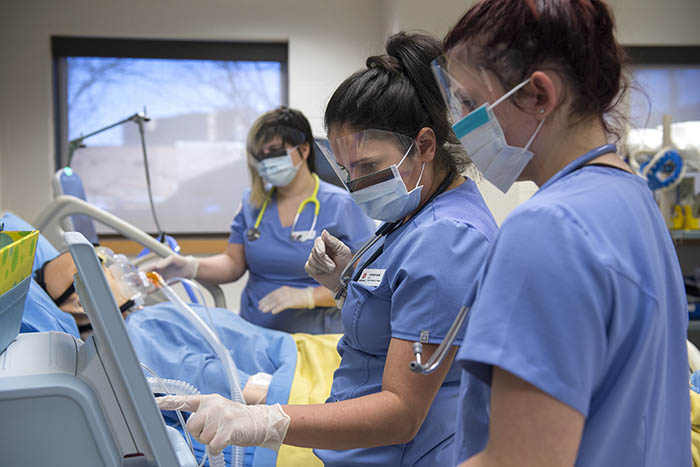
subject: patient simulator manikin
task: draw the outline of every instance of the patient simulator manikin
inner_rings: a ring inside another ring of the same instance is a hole
[[[152,276],[155,285],[122,254],[115,254],[111,249],[104,247],[97,247],[96,252],[102,263],[104,273],[123,318],[143,307],[145,296],[162,289],[167,298],[181,310],[183,306],[189,308],[170,288],[159,282],[157,275]],[[67,251],[45,263],[35,274],[37,281],[61,310],[71,315],[75,320],[83,340],[92,334],[92,329],[87,315],[73,286],[73,276],[77,271],[72,257]],[[259,373],[249,378],[242,390],[242,397],[246,404],[258,404],[265,403],[270,379],[270,375]],[[210,333],[211,319],[209,323],[202,323],[196,328],[201,332]],[[211,343],[212,336],[203,336]],[[189,317],[194,313],[190,310],[186,312]],[[232,380],[227,376],[230,385]],[[228,365],[224,361],[224,368]]]
[[[104,247],[96,247],[96,253],[102,264],[102,268],[117,305],[124,318],[143,307],[145,297],[160,290],[190,322],[205,339],[222,362],[229,387],[231,399],[248,404],[259,404],[265,402],[271,375],[259,374],[250,377],[242,391],[238,380],[236,367],[230,354],[217,335],[210,316],[208,324],[170,288],[156,272],[142,273],[123,255],[114,253],[111,249]],[[80,332],[81,338],[85,339],[92,334],[92,327],[73,284],[73,275],[78,271],[71,255],[65,252],[42,266],[35,275],[37,281],[61,310],[71,315],[75,320]],[[183,381],[162,380],[156,375],[151,375],[148,380],[154,393],[167,394],[190,395],[199,394],[198,389]],[[231,465],[242,465],[243,453],[242,448],[235,448]],[[224,465],[223,455],[211,458],[211,465]],[[199,288],[194,283],[188,281],[189,285]],[[184,427],[184,418],[180,422]]]

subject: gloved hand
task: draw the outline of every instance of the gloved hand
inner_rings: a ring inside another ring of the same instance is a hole
[[[352,254],[348,246],[332,235],[324,229],[321,235],[314,240],[314,246],[305,265],[305,271],[318,282],[333,292],[336,292],[340,287],[340,276],[343,270],[352,258]]]
[[[259,309],[265,313],[277,314],[287,309],[296,308],[304,308],[311,309],[315,307],[315,302],[313,296],[313,287],[301,288],[296,288],[287,286],[283,286],[269,293],[258,302]]]
[[[197,274],[199,262],[194,256],[183,256],[174,254],[143,267],[141,271],[154,271],[160,274],[165,281],[178,277],[190,279],[194,279]]]
[[[216,455],[230,444],[238,446],[260,446],[271,449],[278,450],[284,440],[291,420],[279,404],[271,405],[244,405],[225,398],[217,394],[209,395],[183,396],[168,396],[155,398],[159,408],[163,410],[182,410],[193,412],[186,425],[188,430],[199,442],[208,445],[212,455]]]

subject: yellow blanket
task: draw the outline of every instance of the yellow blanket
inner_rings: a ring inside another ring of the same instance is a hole
[[[336,349],[341,334],[313,335],[300,333],[292,334],[296,344],[298,353],[296,366],[288,403],[293,404],[313,404],[324,403],[329,396],[334,372],[339,367],[340,359]],[[277,455],[277,466],[323,466],[322,462],[314,455],[311,449],[282,445]]]
[[[691,425],[692,429],[691,434],[691,448],[693,463],[695,467],[700,467],[700,394],[690,389],[691,420]]]

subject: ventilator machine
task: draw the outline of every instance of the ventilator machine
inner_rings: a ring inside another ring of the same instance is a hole
[[[84,342],[67,334],[58,332],[17,334],[10,343],[0,341],[0,449],[3,466],[57,466],[190,467],[198,465],[181,434],[173,428],[166,426],[130,342],[121,316],[92,245],[78,232],[65,233],[65,239],[78,271],[75,277],[76,289],[95,332]],[[4,305],[0,301],[0,312]]]

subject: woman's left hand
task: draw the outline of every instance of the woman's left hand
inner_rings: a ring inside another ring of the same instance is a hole
[[[286,286],[282,286],[268,294],[260,300],[258,304],[261,311],[267,313],[277,314],[287,309],[295,309],[304,308],[311,309],[315,307],[315,301],[313,295],[313,287],[301,288],[297,288]]]

